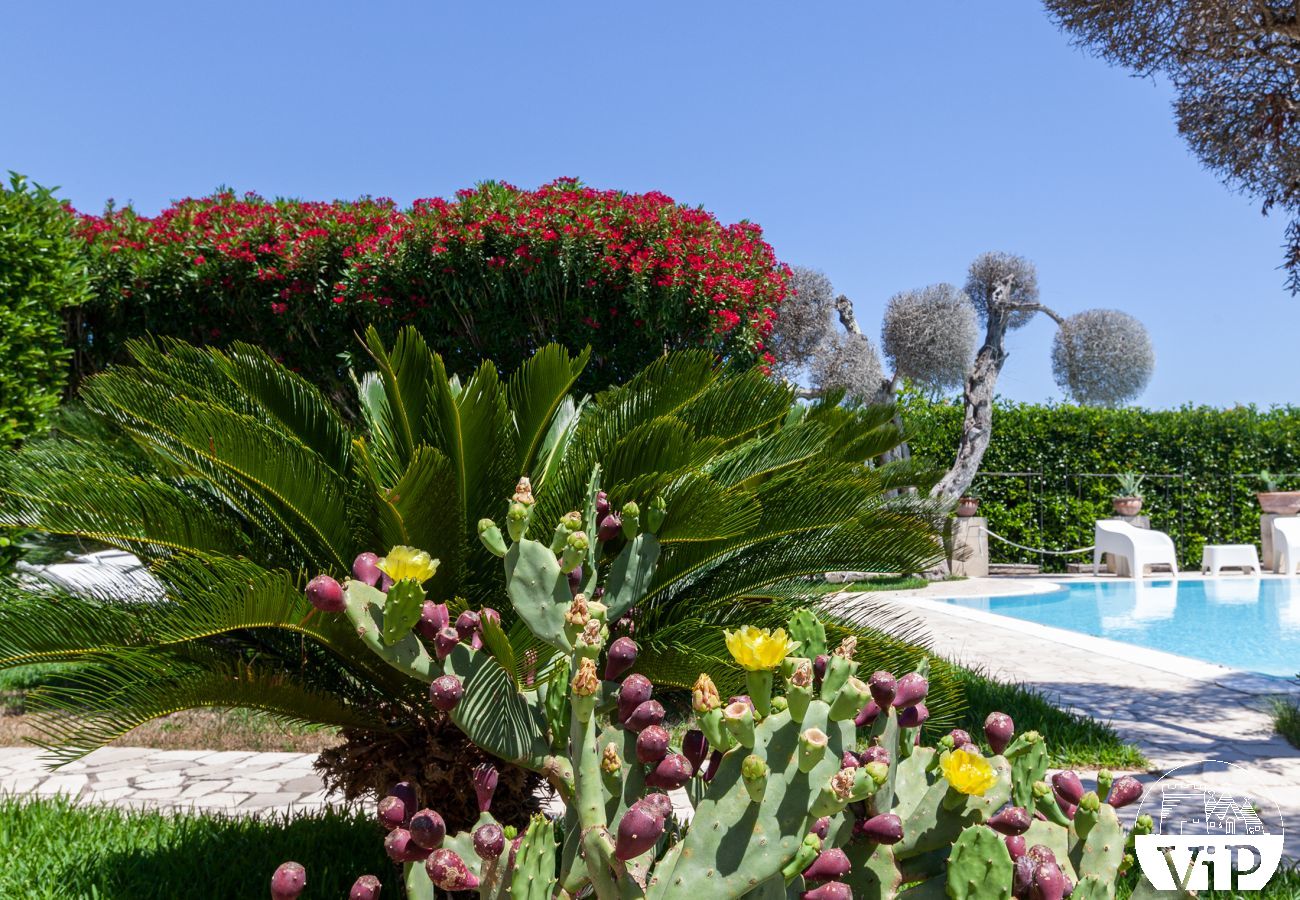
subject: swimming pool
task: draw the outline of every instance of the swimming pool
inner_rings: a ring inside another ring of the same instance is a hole
[[[1300,672],[1300,579],[1261,579],[1230,576],[1216,579],[1136,582],[1129,580],[1065,583],[1059,591],[1045,594],[947,599],[948,603],[986,610],[997,614],[1209,661],[1238,669],[1290,678]]]

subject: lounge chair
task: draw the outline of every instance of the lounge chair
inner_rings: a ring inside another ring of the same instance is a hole
[[[1284,573],[1290,576],[1296,573],[1297,564],[1300,564],[1300,517],[1278,517],[1273,520],[1273,559],[1275,572]]]
[[[1136,578],[1144,577],[1146,566],[1168,565],[1173,577],[1177,577],[1178,570],[1176,549],[1171,539],[1162,532],[1138,528],[1119,520],[1098,520],[1095,525],[1094,571],[1100,571],[1102,555],[1108,553],[1127,562],[1129,575]]]

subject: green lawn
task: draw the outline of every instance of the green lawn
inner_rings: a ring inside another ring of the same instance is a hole
[[[307,867],[310,898],[346,897],[352,883],[360,874],[376,874],[390,887],[394,900],[399,900],[398,874],[382,850],[382,830],[363,815],[303,814],[288,820],[129,812],[104,807],[76,805],[65,799],[0,799],[0,897],[30,900],[132,900],[190,898],[259,898],[267,896],[270,875],[281,862],[292,859]]]
[[[1293,699],[1281,700],[1274,701],[1273,710],[1275,730],[1294,746],[1300,749],[1300,703]]]

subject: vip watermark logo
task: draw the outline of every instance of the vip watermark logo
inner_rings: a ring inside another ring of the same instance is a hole
[[[1283,850],[1285,829],[1278,805],[1254,787],[1247,769],[1233,763],[1211,760],[1172,769],[1145,791],[1138,813],[1152,817],[1154,832],[1135,837],[1136,856],[1143,873],[1157,890],[1263,890],[1278,868]]]

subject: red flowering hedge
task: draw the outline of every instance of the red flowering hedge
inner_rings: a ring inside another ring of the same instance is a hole
[[[591,189],[573,180],[559,180],[531,192],[495,182],[458,192],[455,200],[426,199],[402,210],[386,198],[333,203],[274,200],[228,192],[178,202],[154,217],[139,216],[129,208],[80,217],[79,233],[88,246],[95,297],[72,323],[81,372],[97,369],[119,357],[122,339],[151,333],[219,344],[242,339],[262,345],[304,374],[324,384],[338,383],[345,370],[339,354],[358,350],[355,335],[368,323],[387,331],[409,322],[420,328],[437,351],[463,369],[487,357],[509,370],[545,341],[558,340],[573,348],[594,347],[587,387],[600,387],[624,378],[667,348],[703,346],[739,363],[765,365],[772,359],[763,346],[789,282],[789,268],[778,262],[756,224],[723,225],[707,211],[684,207],[661,193],[631,194]]]

